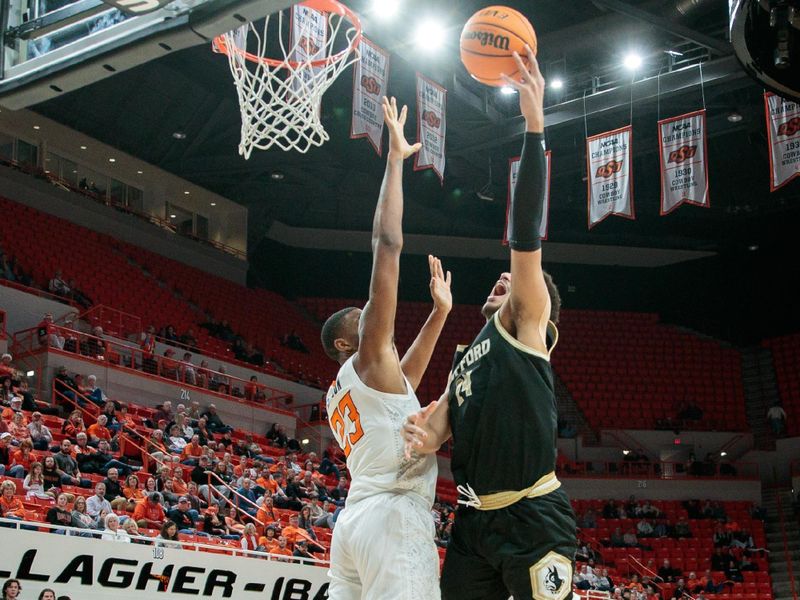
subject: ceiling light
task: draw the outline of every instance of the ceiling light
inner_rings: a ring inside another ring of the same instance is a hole
[[[505,95],[512,95],[516,93],[516,89],[511,86],[505,85],[500,88],[500,92]]]
[[[630,450],[624,449],[626,450],[622,450],[622,454],[626,456],[630,454]]]
[[[759,248],[760,247],[756,244],[752,244],[748,246],[748,250],[751,251],[757,251]]]
[[[137,174],[143,174],[143,171],[139,170],[137,170]]]
[[[180,131],[176,131],[172,133],[172,137],[177,140],[182,140],[186,138],[186,134],[184,132]]]
[[[444,26],[440,22],[433,19],[428,19],[416,26],[414,37],[417,46],[427,52],[437,51],[443,45],[447,35]]]
[[[83,145],[81,145],[80,148],[82,150],[86,150],[87,148],[87,146]]]
[[[388,20],[392,18],[397,14],[400,4],[399,0],[372,0],[372,10],[371,14],[381,20]]]
[[[666,54],[673,57],[682,57],[684,53],[674,50],[666,50],[665,53]]]
[[[278,171],[271,173],[271,179],[278,181],[283,180],[285,176],[282,172]]]
[[[725,451],[721,451],[720,454],[721,457],[723,457],[727,456],[728,453]]]
[[[309,443],[309,439],[307,438],[303,438],[301,442],[303,445],[307,445]]]
[[[177,217],[177,215],[175,214],[171,214],[170,217],[171,218],[173,219]]]
[[[108,161],[112,163],[116,162],[116,159],[114,158],[109,158]]]
[[[186,190],[188,191],[184,191],[185,196],[186,195],[189,195],[190,193],[190,191]]]
[[[211,202],[210,205],[211,206],[213,207],[217,205],[216,204],[215,202]]]
[[[740,113],[736,111],[733,111],[727,115],[727,120],[732,123],[737,123],[742,121],[743,117]]]
[[[35,375],[35,371],[31,370],[30,370],[26,372],[26,376],[28,377],[32,377]]]
[[[40,130],[40,126],[38,125],[34,125],[33,128],[35,130]]]
[[[631,52],[626,54],[623,60],[623,64],[625,68],[631,71],[635,71],[641,67],[643,60],[639,54],[635,52]]]
[[[555,77],[550,83],[550,87],[555,90],[559,90],[563,88],[564,84],[563,80],[561,78]]]

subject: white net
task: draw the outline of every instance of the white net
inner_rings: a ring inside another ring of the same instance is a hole
[[[321,121],[321,98],[340,73],[359,58],[356,37],[359,29],[340,14],[330,13],[322,17],[327,23],[323,36],[310,31],[306,34],[296,23],[288,23],[288,27],[295,27],[293,36],[283,36],[284,27],[291,19],[282,12],[266,17],[263,26],[249,23],[223,35],[226,51],[238,96],[242,120],[239,153],[247,160],[254,149],[266,150],[274,146],[286,151],[293,149],[303,153],[326,142],[330,138]],[[273,49],[276,43],[268,33],[271,21],[276,19],[277,23],[276,35],[282,56],[272,64],[259,59],[267,56],[268,39]],[[290,42],[285,45],[283,37],[289,37]]]

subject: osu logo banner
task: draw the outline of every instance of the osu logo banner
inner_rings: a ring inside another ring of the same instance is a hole
[[[294,5],[291,11],[290,46],[293,50],[290,59],[301,63],[313,61],[324,58],[324,49],[327,43],[327,20],[324,13],[301,5]],[[315,67],[304,71],[302,77],[302,83],[298,81],[293,84],[293,90],[298,94],[306,94],[303,85],[316,78],[322,67]]]
[[[590,229],[610,215],[616,215],[631,219],[635,218],[633,199],[632,160],[632,128],[628,126],[623,128],[589,137],[586,142],[587,146],[588,227]]]
[[[418,137],[417,141],[422,143],[422,147],[415,157],[415,171],[431,167],[442,181],[445,166],[446,102],[446,90],[417,72],[417,109]]]
[[[771,177],[770,181],[771,191],[775,191],[800,175],[800,119],[800,103],[788,100],[767,91],[764,96],[768,135]]]
[[[661,182],[661,204],[660,213],[663,217],[685,203],[703,207],[709,207],[707,146],[706,137],[706,114],[704,109],[690,113],[659,121],[659,135]]]
[[[510,206],[514,198],[520,163],[520,157],[514,157],[509,162],[508,191],[506,213],[506,217],[503,240],[503,245],[508,245],[508,230]],[[545,151],[546,163],[546,171],[545,194],[543,212],[539,235],[542,240],[547,240],[548,236],[550,197],[551,167],[551,151]]]
[[[353,100],[351,122],[351,139],[366,137],[377,153],[382,155],[382,140],[384,123],[381,104],[387,84],[389,75],[389,57],[388,53],[367,39],[362,37],[359,47],[359,60],[354,64]]]

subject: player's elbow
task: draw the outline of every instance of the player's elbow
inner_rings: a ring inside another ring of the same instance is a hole
[[[373,236],[373,249],[375,250],[379,249],[398,254],[402,251],[403,243],[403,238],[402,234],[397,234],[386,232],[380,232]]]

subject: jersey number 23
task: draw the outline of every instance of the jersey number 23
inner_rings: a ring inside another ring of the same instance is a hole
[[[352,447],[363,437],[364,433],[361,424],[359,413],[352,399],[350,392],[347,392],[342,398],[335,409],[330,418],[330,423],[335,436],[346,457],[350,454]]]

